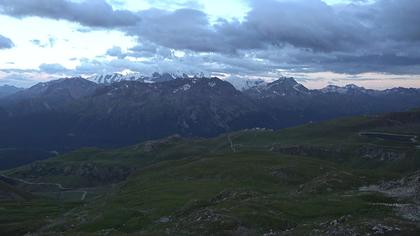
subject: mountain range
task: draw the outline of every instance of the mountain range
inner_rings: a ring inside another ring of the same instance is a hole
[[[26,148],[38,148],[49,151],[59,151],[88,146],[111,147],[127,145],[141,141],[165,137],[176,134],[187,137],[211,137],[227,132],[250,128],[258,128],[277,129],[344,116],[376,114],[391,111],[403,111],[420,106],[420,89],[397,88],[381,91],[366,89],[352,85],[341,87],[330,86],[320,90],[309,90],[292,78],[282,78],[270,83],[261,82],[241,92],[228,82],[215,78],[197,77],[175,77],[169,74],[156,74],[149,79],[139,80],[112,79],[102,80],[87,80],[80,77],[62,79],[39,84],[0,99],[0,138],[1,147]]]
[[[3,85],[1,86],[0,87],[0,98],[8,96],[13,94],[19,91],[23,90],[23,88],[19,88],[14,86],[7,85]]]

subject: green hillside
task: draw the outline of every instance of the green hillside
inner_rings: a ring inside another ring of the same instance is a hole
[[[156,235],[365,235],[369,234],[406,235],[419,235],[420,209],[414,189],[420,186],[416,181],[420,164],[420,144],[417,138],[420,134],[420,111],[389,114],[383,116],[347,118],[276,131],[258,129],[236,132],[209,139],[186,139],[176,136],[115,150],[88,148],[61,156],[3,172],[10,188],[29,193],[35,198],[7,199],[0,200],[0,215],[8,217],[0,220],[0,235],[20,235],[24,232],[36,232],[42,235]],[[24,224],[29,221],[37,223]]]

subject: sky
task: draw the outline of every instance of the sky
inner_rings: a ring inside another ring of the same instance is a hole
[[[100,74],[136,72],[147,76],[155,72],[162,72],[196,74],[201,73],[222,78],[234,77],[255,79],[260,78],[270,81],[282,76],[292,76],[309,88],[319,88],[332,84],[336,85],[355,84],[369,88],[382,89],[394,87],[420,87],[420,1],[406,0],[167,0],[0,0],[0,85],[7,84],[25,87],[57,78],[76,76],[88,77]]]

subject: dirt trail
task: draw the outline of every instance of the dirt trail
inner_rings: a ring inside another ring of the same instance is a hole
[[[230,136],[229,134],[227,137],[230,144],[230,145],[231,150],[235,153],[236,152],[236,148],[235,150],[234,145]]]
[[[43,182],[37,183],[28,181],[23,179],[7,176],[2,174],[0,176],[6,179],[7,179],[23,183],[29,185],[43,185],[56,186],[59,190],[69,192],[73,192],[80,193],[82,194],[81,199],[81,201],[84,201],[86,198],[88,192],[83,190],[80,190],[68,191],[73,189],[69,188],[67,188],[62,185],[63,184],[57,183],[49,183]]]

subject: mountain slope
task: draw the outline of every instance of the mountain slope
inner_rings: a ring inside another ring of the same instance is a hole
[[[74,83],[81,83],[86,84],[84,92],[77,97],[69,95],[71,90],[59,87],[39,85],[13,97],[4,109],[3,121],[5,125],[0,128],[0,139],[5,147],[48,147],[49,151],[67,149],[86,146],[117,146],[135,143],[141,140],[153,139],[175,134],[180,134],[184,136],[213,136],[225,132],[245,128],[262,126],[269,121],[270,117],[264,115],[264,111],[260,110],[251,99],[241,93],[228,83],[216,78],[186,78],[151,84],[138,81],[125,81],[104,86],[99,86],[91,82],[75,79]],[[41,89],[40,95],[30,97]],[[71,80],[64,80],[67,84]]]
[[[266,126],[270,128],[283,128],[306,123],[331,119],[347,116],[377,114],[386,112],[397,111],[403,111],[413,108],[418,107],[420,103],[420,89],[411,89],[399,88],[381,91],[367,89],[353,85],[348,85],[344,87],[330,86],[320,90],[310,90],[298,83],[292,78],[285,77],[266,85],[256,86],[244,91],[245,94],[257,101],[258,105],[278,120],[272,125]]]
[[[38,84],[28,89],[16,93],[1,100],[0,99],[0,104],[8,110],[10,116],[33,113],[53,111],[58,109],[71,102],[89,95],[98,87],[95,83],[86,80],[80,77],[74,78],[66,78]]]
[[[280,97],[293,96],[302,96],[310,94],[309,89],[298,83],[292,78],[287,77],[283,77],[275,81],[267,84],[258,85],[247,90],[246,89],[246,93],[251,96],[260,99]]]
[[[31,228],[31,232],[43,234],[74,234],[93,235],[105,232],[116,234],[185,235],[261,235],[265,234],[318,235],[378,234],[382,230],[391,235],[417,235],[420,231],[418,224],[418,201],[386,195],[365,186],[381,183],[381,189],[399,179],[409,179],[411,184],[414,180],[412,173],[420,167],[418,141],[409,139],[396,141],[390,136],[365,136],[360,133],[391,133],[395,136],[407,135],[420,136],[420,112],[414,111],[370,117],[355,117],[308,125],[277,131],[255,129],[226,134],[212,139],[186,139],[175,137],[147,142],[117,150],[87,149],[6,172],[11,177],[24,179],[30,182],[59,183],[70,189],[61,191],[60,204],[68,202],[69,195],[76,191],[87,191],[87,199],[78,202],[77,206],[37,228]],[[6,207],[10,218],[18,222],[13,211]],[[47,189],[32,190],[36,194],[52,191]],[[15,226],[15,233],[22,229]],[[406,209],[399,206],[411,206]],[[24,209],[17,210],[23,213]]]
[[[125,135],[127,139],[136,140],[132,137],[136,135],[138,140],[149,138],[157,138],[174,134],[180,134],[186,136],[211,136],[228,131],[258,125],[257,115],[261,113],[251,100],[237,91],[228,83],[215,78],[202,79],[192,78],[187,78],[169,81],[164,83],[149,84],[138,82],[123,82],[100,88],[92,96],[80,100],[71,107],[71,113],[82,114],[79,130],[94,133],[101,132],[103,126],[108,128],[100,136],[104,139],[118,137],[122,142]],[[119,141],[115,139],[109,142]]]
[[[7,85],[3,85],[1,86],[0,87],[0,98],[8,96],[16,93],[22,90],[23,90],[23,88],[19,88],[14,86]]]

